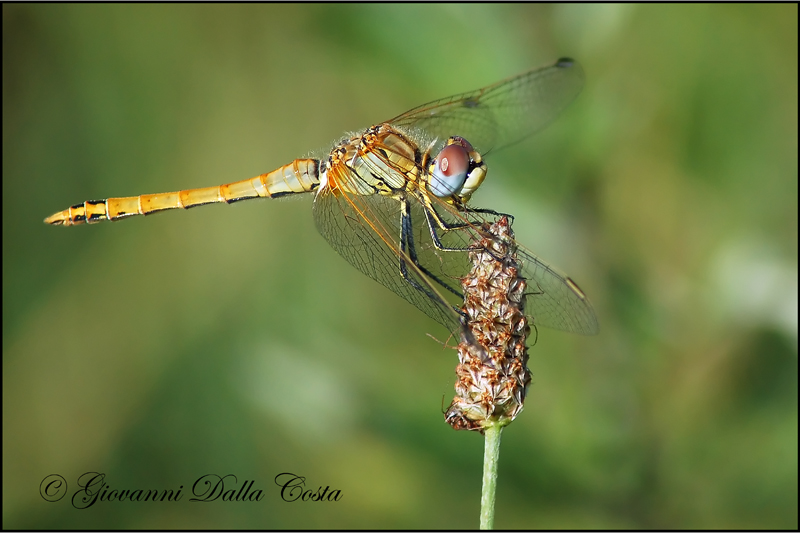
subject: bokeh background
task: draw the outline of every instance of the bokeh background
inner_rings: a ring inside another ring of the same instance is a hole
[[[797,226],[797,5],[552,6],[459,5],[155,5],[3,5],[3,528],[475,528],[478,524],[483,438],[445,425],[440,409],[452,399],[456,355],[425,335],[446,339],[444,329],[342,260],[314,230],[310,198],[209,207],[90,227],[48,228],[42,218],[83,200],[213,185],[250,177],[311,153],[322,153],[344,132],[366,127],[429,100],[479,87],[567,56],[581,60],[588,79],[580,99],[548,131],[491,157],[489,177],[473,202],[515,214],[518,240],[574,277],[592,299],[601,323],[600,336],[581,337],[544,329],[530,352],[534,377],[524,413],[503,433],[496,525],[500,528],[798,528]],[[101,503],[79,512],[66,499],[48,504],[39,495],[39,483],[48,474],[64,475],[72,495],[79,474],[104,471],[111,489],[185,489],[203,474],[233,474],[265,493],[260,503]],[[282,471],[306,476],[308,486],[342,490],[339,503],[284,503],[273,480]]]

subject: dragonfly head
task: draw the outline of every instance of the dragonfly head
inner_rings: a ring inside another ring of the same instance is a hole
[[[457,197],[462,203],[466,203],[474,192],[481,184],[486,176],[487,168],[480,154],[474,149],[470,143],[461,137],[453,136],[448,139],[446,144],[435,158],[431,162],[428,169],[429,181],[428,187],[431,193],[438,197],[443,198]]]

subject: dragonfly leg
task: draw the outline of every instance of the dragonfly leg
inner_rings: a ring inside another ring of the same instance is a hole
[[[452,247],[448,247],[443,244],[437,232],[437,227],[444,232],[466,228],[471,228],[475,231],[481,231],[475,223],[465,222],[453,224],[448,224],[431,205],[428,209],[424,209],[430,232],[433,244],[438,250],[452,252],[473,250],[476,248]],[[479,209],[469,209],[468,211],[474,213],[488,214],[499,217],[508,217],[513,221],[513,216],[488,209]],[[484,252],[488,253],[498,261],[504,261],[503,256],[497,256],[491,248],[484,248]]]
[[[422,286],[410,277],[404,257],[407,254],[412,263],[423,273],[442,287],[457,296],[458,298],[463,299],[463,294],[440,279],[423,265],[419,262],[413,237],[413,229],[408,202],[406,199],[400,200],[401,206],[401,231],[400,242],[401,246],[400,263],[400,270],[402,275],[405,280],[418,290],[435,300],[439,299],[436,295],[432,294],[427,288]],[[460,313],[462,312],[454,307]]]
[[[455,224],[447,224],[439,215],[432,206],[428,209],[423,209],[430,232],[432,241],[434,245],[438,250],[445,251],[464,251],[468,248],[447,247],[442,243],[436,229],[438,227],[444,231],[462,229],[466,227],[473,227],[474,225],[467,222]]]
[[[476,224],[471,222],[450,223],[446,222],[436,210],[433,205],[427,202],[423,202],[430,227],[432,227],[431,221],[435,221],[435,225],[445,231],[467,227],[472,227]],[[468,208],[462,205],[458,205],[459,210],[468,213],[487,214],[497,218],[504,217],[509,219],[511,225],[515,220],[513,215],[484,208]]]
[[[510,214],[496,211],[490,209],[480,208],[466,208],[466,211],[474,213],[487,214],[492,215],[498,217],[505,217],[509,219],[509,223],[513,224],[514,220],[514,216]]]

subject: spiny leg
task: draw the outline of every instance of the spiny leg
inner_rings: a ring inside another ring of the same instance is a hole
[[[433,205],[429,204],[423,207],[433,243],[438,250],[449,252],[464,251],[474,250],[476,248],[452,247],[448,247],[443,244],[436,229],[437,227],[445,232],[467,228],[471,228],[480,232],[480,228],[475,223],[469,222],[461,222],[453,224],[447,223],[436,210]],[[464,210],[469,213],[475,213],[488,214],[498,217],[508,217],[513,224],[513,215],[502,213],[489,209],[476,208],[464,209]],[[500,257],[496,257],[490,248],[484,250],[498,260],[503,259]]]
[[[468,207],[464,206],[464,210],[468,212],[474,213],[487,214],[492,215],[498,217],[505,217],[509,219],[511,224],[513,224],[514,216],[510,214],[496,211],[491,209],[483,208],[476,208]]]
[[[413,236],[413,228],[408,201],[406,198],[400,199],[401,207],[401,238],[400,271],[405,280],[418,290],[435,300],[440,299],[426,288],[421,286],[414,280],[409,275],[404,257],[406,252],[410,260],[418,269],[441,286],[463,300],[463,294],[458,291],[440,279],[423,265],[419,262]]]

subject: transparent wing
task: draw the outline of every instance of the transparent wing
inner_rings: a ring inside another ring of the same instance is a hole
[[[461,223],[469,218],[474,224],[438,233],[441,243],[447,250],[441,250],[434,244],[423,205],[413,197],[409,197],[413,230],[413,244],[418,266],[411,260],[408,251],[401,251],[400,239],[401,203],[395,199],[378,195],[362,196],[342,193],[336,194],[324,190],[315,198],[314,215],[319,231],[337,252],[360,271],[387,287],[452,332],[457,332],[459,316],[452,307],[462,305],[460,279],[470,271],[468,247],[480,238],[480,223],[495,218],[481,214],[456,212],[451,206],[441,203],[436,208],[441,218],[450,223]],[[523,267],[522,276],[528,280],[527,312],[535,325],[586,335],[598,333],[598,322],[588,299],[573,281],[544,262],[531,252],[520,246],[517,252]],[[401,257],[407,266],[405,278],[401,273],[400,264]]]
[[[598,334],[599,325],[593,309],[587,297],[571,279],[546,263],[520,245],[516,253],[523,264],[523,276],[528,281],[526,312],[532,316],[534,325],[586,335]]]
[[[360,271],[390,289],[452,332],[458,330],[459,316],[438,288],[431,283],[426,275],[417,268],[406,253],[401,250],[400,240],[401,228],[401,202],[393,198],[379,195],[361,195],[325,188],[316,197],[314,203],[314,218],[319,232],[338,253]],[[405,266],[405,278],[401,270],[401,257]]]
[[[532,316],[534,325],[585,335],[592,335],[599,331],[598,321],[589,300],[574,281],[539,258],[523,246],[518,244],[517,255],[522,264],[522,277],[527,280],[527,300],[526,313]],[[463,224],[457,229],[438,232],[442,246],[454,251],[437,250],[432,241],[429,228],[424,217],[422,204],[416,202],[418,209],[412,211],[415,233],[416,246],[420,263],[424,269],[460,292],[459,279],[467,275],[471,265],[467,249],[481,238],[480,226],[485,222],[494,223],[499,215],[457,211],[450,205],[431,196],[436,211],[445,222],[452,225]],[[455,298],[455,305],[459,306],[464,303],[461,299]]]
[[[528,72],[484,88],[434,101],[415,108],[387,122],[410,131],[418,130],[443,143],[450,136],[457,135],[466,139],[484,155],[491,151],[517,142],[539,131],[552,121],[577,97],[584,83],[583,69],[574,59],[562,58],[553,65]]]

